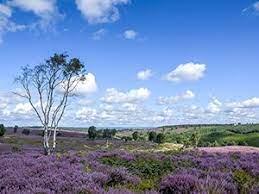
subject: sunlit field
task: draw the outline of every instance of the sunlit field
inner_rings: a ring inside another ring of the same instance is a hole
[[[1,179],[0,186],[2,193],[220,193],[258,193],[259,185],[259,148],[246,146],[240,146],[210,147],[199,147],[195,148],[191,145],[186,147],[182,144],[174,142],[155,143],[144,138],[135,140],[128,134],[134,133],[134,130],[119,131],[114,137],[106,139],[104,138],[89,139],[88,133],[66,132],[59,132],[58,141],[59,142],[57,151],[54,155],[48,156],[43,155],[41,131],[29,129],[30,134],[24,134],[24,129],[18,129],[16,133],[13,133],[13,129],[9,128],[5,136],[0,138],[0,175]],[[144,132],[140,130],[141,135],[148,137],[148,131]],[[129,138],[126,141],[121,139],[121,136]]]

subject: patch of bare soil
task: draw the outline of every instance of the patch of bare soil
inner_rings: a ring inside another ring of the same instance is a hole
[[[201,151],[204,151],[210,153],[232,153],[236,152],[249,153],[259,153],[259,148],[255,147],[245,146],[226,146],[224,147],[205,147],[197,148]]]

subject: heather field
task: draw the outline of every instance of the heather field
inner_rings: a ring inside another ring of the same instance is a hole
[[[195,148],[181,149],[175,144],[158,144],[146,141],[135,141],[109,140],[107,148],[106,140],[90,140],[84,136],[72,137],[58,137],[59,146],[57,152],[49,156],[45,156],[41,147],[41,137],[34,134],[30,135],[12,134],[7,134],[0,138],[0,185],[1,193],[76,193],[91,193],[95,194],[104,193],[118,194],[131,193],[207,193],[219,194],[224,193],[259,193],[259,152],[258,148],[244,146]]]

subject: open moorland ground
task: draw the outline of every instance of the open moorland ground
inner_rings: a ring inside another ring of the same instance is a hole
[[[230,128],[226,126],[194,127],[179,127],[174,126],[155,129],[157,133],[164,131],[166,142],[158,144],[153,142],[141,139],[135,141],[128,139],[127,141],[119,139],[126,136],[130,137],[132,130],[125,130],[117,133],[115,137],[108,140],[108,147],[106,139],[89,140],[87,133],[69,132],[60,132],[58,139],[58,145],[56,153],[50,156],[43,155],[41,130],[31,130],[29,135],[23,134],[21,128],[15,134],[9,128],[4,136],[0,138],[0,187],[1,193],[113,193],[168,193],[259,193],[259,148],[250,146],[241,146],[237,143],[233,146],[219,146],[225,139],[246,140],[248,144],[258,145],[255,139],[259,132],[243,133],[236,133],[233,129],[239,129],[235,126]],[[211,142],[218,141],[217,147],[212,147],[208,144],[204,147],[183,147],[180,137],[175,141],[172,137],[176,134],[183,138],[196,131],[203,132],[198,145],[202,145],[200,141]],[[140,135],[146,136],[148,131],[143,130]],[[246,127],[240,126],[243,131]]]

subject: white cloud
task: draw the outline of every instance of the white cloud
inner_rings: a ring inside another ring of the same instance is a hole
[[[102,39],[102,37],[106,34],[106,30],[102,28],[102,29],[97,30],[97,31],[92,34],[92,39],[94,40],[98,40]]]
[[[117,21],[120,17],[119,10],[117,6],[130,3],[130,0],[75,0],[77,7],[88,21],[90,24],[103,23],[113,22]]]
[[[136,31],[132,30],[126,30],[123,34],[124,38],[127,39],[133,40],[136,39],[136,38],[138,34]]]
[[[9,2],[9,6],[10,5],[14,7],[18,7],[25,11],[31,11],[35,13],[35,14],[43,17],[43,16],[47,14],[53,14],[51,13],[55,12],[55,5],[56,1],[54,0],[13,0]]]
[[[140,80],[147,80],[151,77],[152,77],[153,74],[151,70],[149,69],[145,69],[147,70],[139,71],[137,74],[137,78]]]
[[[97,112],[96,109],[90,108],[82,108],[82,109],[77,111],[76,114],[76,118],[79,119],[88,120],[92,120],[97,116]]]
[[[11,17],[12,15],[12,11],[10,7],[6,5],[2,4],[0,4],[0,14],[5,15],[7,17]]]
[[[259,108],[259,98],[255,97],[254,98],[248,99],[243,101],[237,102],[228,103],[227,106],[231,108]]]
[[[28,103],[18,103],[15,107],[13,112],[19,114],[27,114],[31,112],[32,110],[32,108],[30,104]]]
[[[85,79],[84,81],[80,81],[76,88],[74,92],[74,94],[81,95],[85,95],[87,94],[96,92],[98,88],[96,81],[95,75],[91,74],[93,73],[87,73],[89,74],[85,75]]]
[[[175,82],[188,81],[195,81],[200,79],[204,77],[204,74],[206,69],[206,65],[204,64],[196,64],[192,62],[184,64],[181,64],[175,69],[167,74],[165,77],[166,80]]]
[[[175,96],[167,97],[159,97],[158,100],[158,104],[161,105],[168,105],[176,103],[183,100],[187,100],[195,98],[195,94],[192,91],[188,90],[183,93]]]
[[[37,16],[41,19],[40,20],[30,25],[31,28],[35,28],[39,27],[41,29],[45,31],[52,29],[58,18],[61,18],[61,14],[60,14],[56,5],[56,0],[12,0],[8,2],[8,5],[15,8],[18,8],[26,12],[32,12]]]
[[[209,113],[219,113],[221,110],[222,104],[217,98],[213,98],[211,102],[208,104],[207,111]]]
[[[12,14],[12,10],[9,6],[4,4],[0,4],[0,43],[2,43],[4,34],[6,34],[8,32],[14,32],[23,30],[27,27],[24,25],[20,25],[15,23],[11,20]]]
[[[89,74],[84,75],[84,79],[79,81],[80,82],[74,82],[78,85],[74,85],[75,89],[73,90],[72,95],[83,96],[92,93],[96,92],[98,89],[98,87],[96,81],[95,75],[91,73],[87,73]],[[58,88],[58,92],[63,94],[65,86],[67,83],[67,81],[66,81]],[[73,76],[72,81],[76,81],[74,80],[79,78],[78,77],[74,77]]]
[[[148,99],[151,93],[147,88],[142,88],[129,90],[128,92],[121,92],[114,88],[110,88],[106,90],[106,94],[101,100],[106,103],[136,103],[142,101],[144,101]]]

